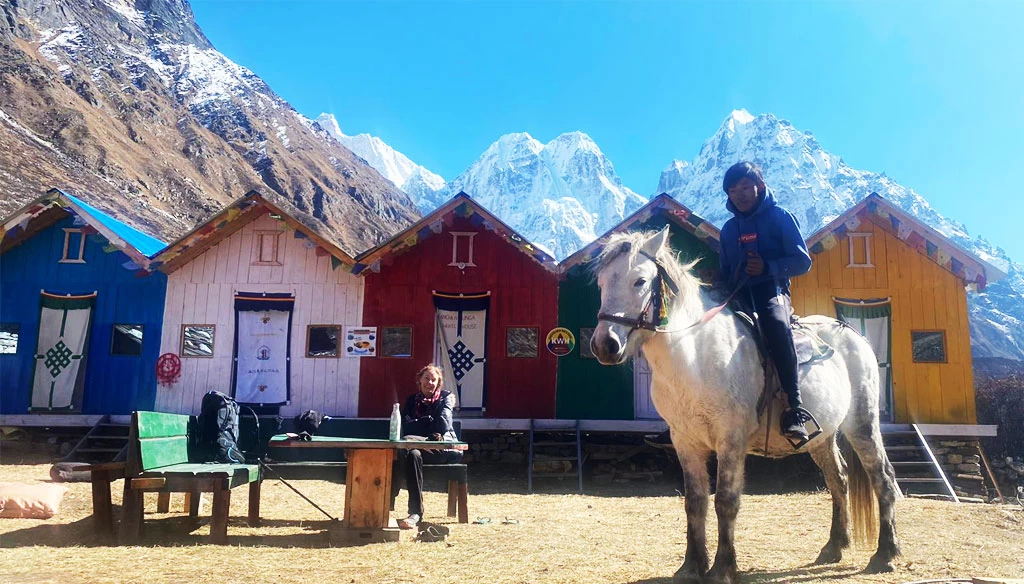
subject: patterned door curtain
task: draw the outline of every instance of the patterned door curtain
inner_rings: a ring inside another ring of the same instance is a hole
[[[81,409],[91,318],[97,295],[96,291],[85,295],[62,295],[41,291],[39,333],[33,375],[30,411],[36,412],[48,412],[52,411],[75,412]]]
[[[890,298],[862,299],[850,299],[833,297],[838,318],[849,324],[869,341],[878,361],[880,390],[880,414],[882,422],[893,421],[892,371],[891,366],[891,321],[892,315]]]
[[[460,411],[485,411],[486,394],[487,315],[489,306],[490,292],[475,294],[453,294],[434,291],[433,296],[435,306],[436,324],[435,361],[441,364],[444,374],[446,388],[456,388]]]
[[[291,328],[294,303],[294,295],[287,293],[280,294],[239,292],[235,296],[234,388],[233,397],[240,403],[264,405],[284,405],[290,401],[290,368]]]

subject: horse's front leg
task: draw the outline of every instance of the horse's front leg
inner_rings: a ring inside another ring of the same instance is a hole
[[[673,584],[696,583],[701,582],[709,567],[709,559],[706,541],[706,517],[710,487],[707,466],[708,452],[685,452],[677,447],[677,451],[684,476],[685,486],[685,508],[687,523],[687,543],[684,561],[673,577]]]
[[[728,444],[718,450],[718,467],[715,505],[718,521],[719,538],[715,561],[705,581],[717,584],[737,584],[739,580],[734,543],[736,517],[739,509],[744,479],[744,464],[747,444],[744,438],[733,437]]]

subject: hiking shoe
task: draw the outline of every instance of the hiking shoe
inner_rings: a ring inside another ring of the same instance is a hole
[[[407,518],[399,520],[398,523],[399,528],[404,530],[411,529],[415,528],[420,521],[420,516],[416,514],[410,514]]]
[[[781,426],[782,434],[786,437],[796,441],[805,442],[808,438],[808,434],[804,424],[810,419],[800,408],[789,409],[784,411],[781,418]]]

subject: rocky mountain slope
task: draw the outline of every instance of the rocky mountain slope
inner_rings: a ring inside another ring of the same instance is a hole
[[[961,246],[1007,274],[1006,279],[990,284],[983,292],[968,294],[972,334],[972,347],[975,357],[999,357],[1024,361],[1024,265],[1012,261],[1002,249],[993,246],[981,237],[972,238],[962,225],[938,214],[921,195],[882,174],[853,169],[839,157],[825,151],[810,133],[797,130],[787,121],[768,114],[755,117],[742,110],[728,116],[718,131],[703,146],[693,162],[673,161],[662,173],[657,191],[668,193],[698,214],[721,226],[729,217],[720,183],[725,170],[737,160],[753,160],[765,169],[767,183],[781,196],[786,207],[796,215],[806,236],[817,230],[870,193],[875,192],[942,233]]]
[[[413,221],[419,214],[406,194],[276,95],[258,76],[216,51],[197,26],[186,0],[13,0],[3,4],[4,27],[0,28],[0,193],[0,217],[53,187],[65,188],[114,215],[167,241],[192,228],[198,221],[253,188],[295,209],[297,217],[317,227],[351,253],[362,251]]]

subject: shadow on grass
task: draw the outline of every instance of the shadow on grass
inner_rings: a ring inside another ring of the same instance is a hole
[[[816,566],[812,565],[795,569],[781,570],[762,570],[740,571],[740,580],[746,584],[785,584],[826,580],[847,581],[857,575],[862,573],[860,570],[835,566]],[[672,584],[672,576],[660,578],[647,578],[630,582],[629,584]]]

